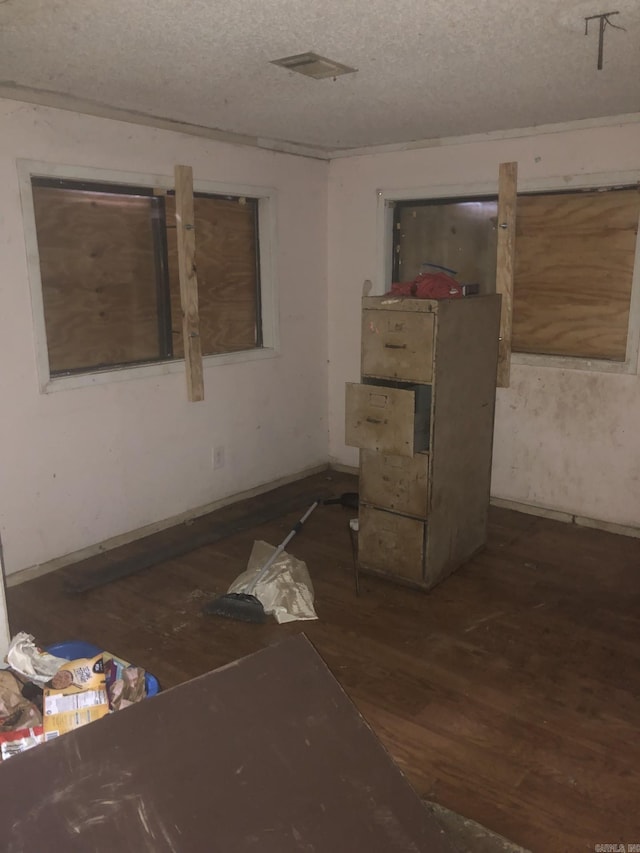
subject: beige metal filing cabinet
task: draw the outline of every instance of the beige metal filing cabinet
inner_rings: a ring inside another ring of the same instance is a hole
[[[490,483],[499,329],[500,296],[490,295],[448,300],[426,300],[388,296],[363,298],[361,382],[346,384],[346,443],[360,448],[359,567],[364,570],[429,590],[485,544]]]

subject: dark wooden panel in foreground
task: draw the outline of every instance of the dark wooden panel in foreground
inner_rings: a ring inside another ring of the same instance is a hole
[[[141,851],[207,853],[313,851],[317,853],[337,853],[341,851],[454,853],[435,818],[423,805],[306,638],[302,634],[21,755],[0,766],[0,848],[12,853],[51,850],[137,853]]]

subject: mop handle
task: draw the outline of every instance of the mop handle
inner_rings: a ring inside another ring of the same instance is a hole
[[[285,549],[288,544],[301,529],[306,521],[319,504],[320,500],[316,500],[295,525],[284,540],[275,550],[271,556],[267,561],[246,590],[245,594],[251,595],[268,570],[278,557]]]

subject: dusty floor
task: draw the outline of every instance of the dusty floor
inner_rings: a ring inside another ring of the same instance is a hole
[[[640,843],[640,741],[637,736],[640,707],[640,541],[493,508],[487,549],[427,596],[376,579],[364,579],[361,598],[355,598],[347,523],[353,513],[336,505],[317,510],[289,550],[306,561],[315,584],[319,621],[286,626],[241,624],[202,615],[202,603],[222,591],[245,567],[254,538],[279,543],[300,514],[297,510],[78,597],[65,592],[64,581],[77,574],[201,534],[223,521],[232,522],[287,498],[303,508],[313,493],[336,494],[354,488],[353,477],[323,474],[203,519],[8,590],[12,630],[28,630],[44,643],[82,637],[148,667],[166,688],[237,658],[292,632],[304,631],[423,798],[459,813],[537,853],[588,851],[603,843]]]

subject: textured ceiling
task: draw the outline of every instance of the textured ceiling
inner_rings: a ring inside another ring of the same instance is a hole
[[[640,0],[392,0],[120,0],[0,0],[0,94],[46,102],[56,93],[94,104],[240,134],[305,144],[331,150],[473,133],[640,112]],[[320,82],[270,64],[270,60],[310,50],[357,68],[358,73]],[[608,27],[605,34],[604,70],[596,71],[598,22],[584,35],[584,16],[611,10],[621,10],[611,21],[627,28],[625,32]]]

